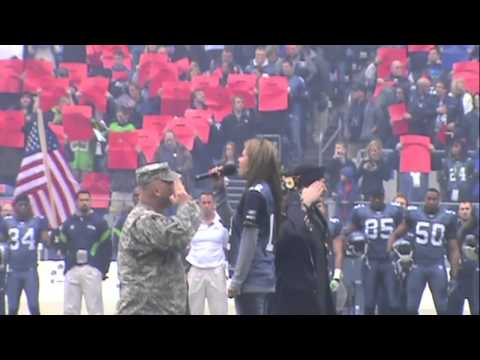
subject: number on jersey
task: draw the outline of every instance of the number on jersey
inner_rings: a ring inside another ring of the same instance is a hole
[[[365,233],[366,237],[370,240],[374,240],[378,238],[380,232],[380,238],[384,240],[388,240],[389,236],[394,230],[394,220],[391,218],[386,218],[378,219],[373,218],[365,220]]]
[[[19,230],[16,228],[11,228],[10,230],[9,228],[10,245],[10,249],[13,251],[18,250],[20,246],[20,243],[28,246],[28,250],[34,250],[35,248],[35,236],[34,230],[33,228],[29,228],[25,233],[23,237],[22,237],[19,242]]]
[[[445,234],[445,225],[438,223],[433,223],[433,226],[430,222],[419,221],[416,226],[415,232],[416,238],[416,242],[421,245],[425,245],[429,242],[434,246],[442,246]]]

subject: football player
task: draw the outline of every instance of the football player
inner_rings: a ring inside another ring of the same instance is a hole
[[[19,195],[14,202],[14,216],[5,218],[0,230],[0,240],[8,242],[7,273],[6,285],[8,304],[8,315],[17,315],[19,308],[19,303],[22,291],[25,291],[29,310],[32,315],[40,315],[39,302],[39,281],[37,269],[37,247],[40,241],[48,243],[48,224],[45,218],[33,216],[32,210],[29,199],[27,195]]]
[[[387,307],[384,311],[389,314],[398,313],[399,309],[398,292],[397,283],[391,258],[391,254],[387,250],[387,243],[390,236],[393,232],[401,223],[403,219],[403,213],[402,208],[394,204],[385,204],[385,197],[383,188],[371,194],[369,206],[361,204],[354,207],[351,217],[351,222],[344,232],[344,240],[354,231],[360,231],[364,233],[368,244],[362,267],[362,282],[364,291],[365,315],[373,315],[375,311],[377,295],[378,291],[384,291],[384,295],[387,300]]]
[[[391,234],[388,245],[390,251],[396,240],[402,237],[409,231],[413,233],[415,240],[413,258],[414,263],[407,279],[407,314],[418,314],[418,310],[425,287],[428,282],[433,297],[437,314],[446,314],[449,284],[445,263],[445,256],[447,252],[445,244],[448,243],[448,252],[451,269],[451,280],[450,287],[454,286],[459,266],[460,252],[458,243],[456,239],[456,215],[453,211],[440,208],[440,193],[437,189],[431,188],[426,193],[424,206],[420,208],[415,206],[408,206],[403,223]]]

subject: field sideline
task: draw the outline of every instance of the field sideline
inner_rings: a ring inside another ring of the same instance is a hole
[[[40,310],[43,315],[63,315],[63,269],[57,268],[63,265],[63,261],[39,261],[40,292]],[[105,312],[106,315],[114,315],[116,304],[118,300],[117,273],[117,266],[116,262],[112,262],[110,267],[109,278],[103,282],[103,293]],[[420,314],[425,315],[436,315],[433,302],[428,286],[424,292],[420,308]],[[23,293],[22,295],[19,314],[24,315],[28,314],[28,309],[25,296]],[[234,315],[235,312],[233,300],[229,300],[229,315]],[[467,304],[464,305],[464,314],[470,314]],[[82,306],[82,314],[86,314],[84,303]],[[208,305],[206,311],[208,314]]]

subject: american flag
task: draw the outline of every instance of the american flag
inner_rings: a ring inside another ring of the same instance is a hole
[[[50,174],[53,204],[51,204],[48,190],[46,173],[40,143],[38,127],[35,121],[27,137],[25,153],[17,179],[14,194],[16,196],[26,193],[29,196],[35,216],[43,216],[47,218],[51,227],[56,228],[75,212],[76,207],[75,202],[75,194],[79,189],[79,185],[73,176],[69,167],[59,150],[59,143],[56,137],[48,126],[45,127],[48,151],[48,155],[46,161]]]

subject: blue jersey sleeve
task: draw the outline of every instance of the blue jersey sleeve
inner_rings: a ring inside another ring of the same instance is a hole
[[[246,194],[242,215],[242,220],[243,226],[250,227],[254,227],[261,228],[262,215],[264,215],[265,209],[265,200],[260,192],[253,190],[249,190]]]
[[[457,218],[455,214],[455,213],[448,211],[448,215],[449,215],[448,219],[448,223],[446,225],[446,239],[448,240],[452,240],[457,238]]]

